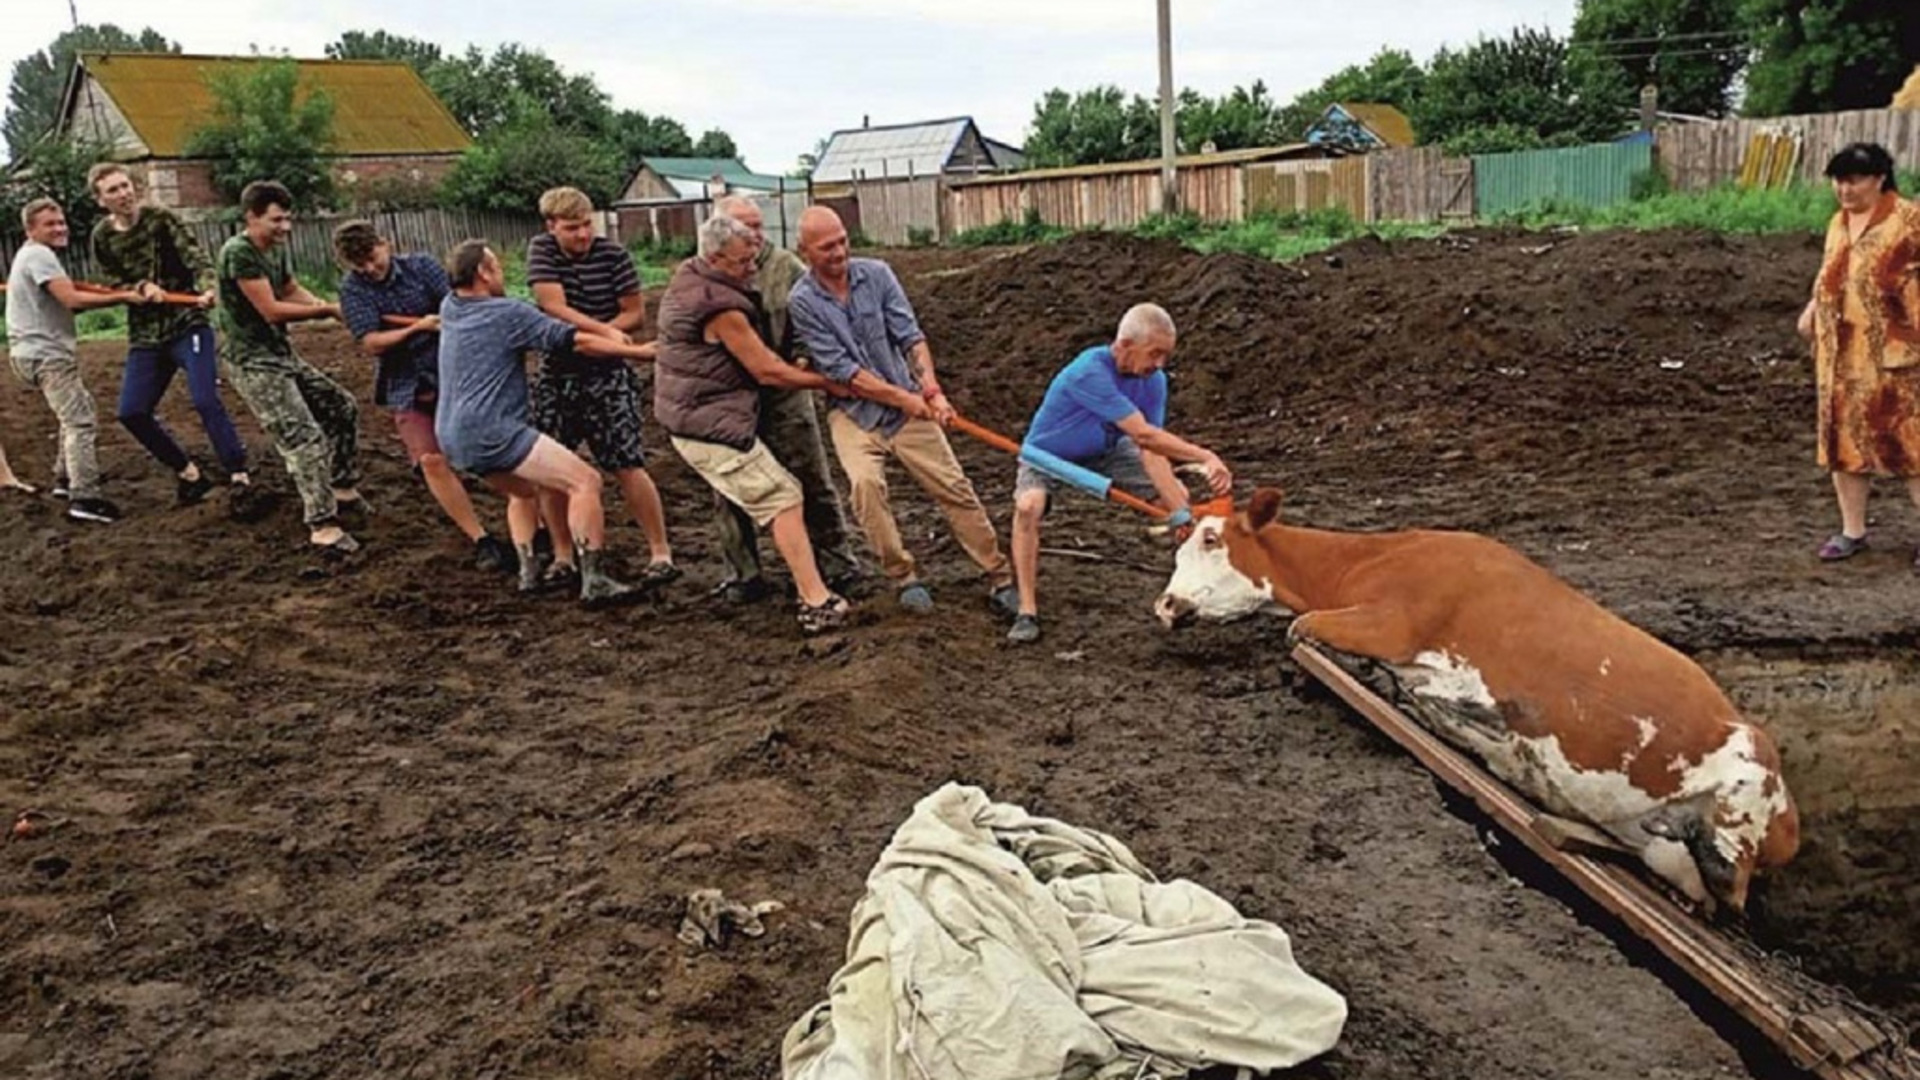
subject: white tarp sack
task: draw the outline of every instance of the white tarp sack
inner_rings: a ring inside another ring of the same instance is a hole
[[[1333,1047],[1347,1018],[1344,998],[1295,964],[1287,935],[1274,924],[1244,918],[1224,900],[1190,881],[1160,883],[1115,839],[991,801],[978,789],[949,783],[917,804],[868,877],[866,895],[853,912],[847,962],[833,977],[828,997],[788,1030],[782,1053],[785,1080],[1132,1080],[1176,1077],[1217,1064],[1268,1072],[1296,1065]]]

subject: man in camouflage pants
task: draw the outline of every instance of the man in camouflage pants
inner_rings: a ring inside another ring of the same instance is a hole
[[[276,181],[255,181],[240,194],[246,227],[223,245],[217,259],[221,351],[231,383],[273,441],[299,491],[312,544],[330,554],[351,554],[360,546],[336,519],[340,509],[364,511],[364,503],[356,489],[357,407],[352,394],[296,354],[286,331],[286,323],[341,317],[340,306],[319,301],[295,279],[286,241],[292,230],[291,193]]]
[[[762,386],[758,436],[779,463],[797,478],[803,488],[804,518],[820,570],[831,590],[843,594],[856,589],[864,573],[854,552],[841,499],[833,483],[812,391]],[[749,198],[730,195],[714,202],[713,213],[734,219],[752,231],[760,248],[753,286],[767,315],[769,350],[792,363],[795,359],[794,338],[788,316],[788,294],[807,270],[796,254],[765,242],[763,214]],[[734,504],[716,495],[716,531],[731,574],[717,592],[731,603],[747,603],[767,596],[770,590],[762,575],[756,530],[750,518]]]

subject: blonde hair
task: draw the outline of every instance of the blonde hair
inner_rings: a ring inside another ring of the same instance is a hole
[[[21,221],[23,229],[31,229],[36,217],[48,210],[60,211],[62,208],[58,201],[50,197],[40,197],[29,201],[21,208]]]
[[[88,170],[87,179],[89,190],[97,193],[99,182],[107,177],[117,173],[125,175],[131,180],[134,176],[125,165],[118,162],[104,161],[95,164]]]
[[[574,220],[590,216],[594,209],[592,201],[585,193],[574,187],[563,186],[549,189],[542,194],[538,203],[539,213],[547,220]]]

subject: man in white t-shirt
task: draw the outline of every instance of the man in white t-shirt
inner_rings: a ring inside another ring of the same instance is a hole
[[[95,448],[96,414],[94,402],[80,378],[74,312],[122,304],[147,302],[139,293],[123,290],[101,292],[81,291],[69,277],[56,254],[67,247],[70,233],[62,207],[52,199],[42,198],[28,202],[21,213],[28,240],[17,252],[9,272],[6,309],[10,363],[19,379],[42,392],[60,424],[60,447],[55,466],[55,494],[69,498],[67,517],[81,522],[114,523],[121,511],[101,496]]]

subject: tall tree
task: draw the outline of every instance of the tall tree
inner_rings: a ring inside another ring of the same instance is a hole
[[[668,117],[653,116],[634,110],[619,110],[612,117],[600,141],[618,163],[623,177],[631,175],[643,159],[649,157],[686,157],[694,155],[694,142],[682,124]]]
[[[1571,36],[1571,49],[1597,62],[1616,66],[1629,87],[1658,86],[1661,107],[1670,111],[1720,117],[1729,111],[1734,81],[1748,60],[1748,36],[1738,20],[1742,0],[1581,0]]]
[[[606,131],[614,116],[607,95],[590,75],[570,75],[542,51],[507,43],[488,55],[474,45],[429,67],[426,77],[431,87],[467,131],[478,139],[510,121],[521,119],[521,111],[528,102],[544,114],[549,123],[575,133],[597,137]]]
[[[1297,142],[1319,120],[1329,106],[1339,102],[1389,104],[1412,116],[1425,84],[1426,72],[1409,52],[1384,48],[1363,65],[1351,65],[1330,76],[1317,87],[1302,94],[1281,110],[1278,122],[1281,142]]]
[[[1441,49],[1430,64],[1413,120],[1423,142],[1440,143],[1458,151],[1470,146],[1477,152],[1601,141],[1615,136],[1629,122],[1634,95],[1620,68],[1570,49],[1567,42],[1546,31],[1523,28],[1504,38],[1483,39],[1461,50]]]
[[[1027,165],[1034,167],[1069,166],[1145,159],[1159,153],[1159,125],[1157,108],[1138,94],[1129,99],[1120,87],[1107,84],[1074,94],[1058,88],[1049,91],[1036,103],[1035,114],[1025,146]]]
[[[711,129],[704,132],[692,148],[692,156],[701,157],[734,159],[740,156],[738,149],[730,135],[720,129]]]
[[[15,242],[25,237],[18,213],[27,201],[40,197],[52,197],[62,205],[74,236],[83,243],[101,212],[87,182],[87,174],[92,165],[106,157],[109,146],[59,139],[42,140],[32,146],[18,163],[22,167],[19,174],[0,186],[0,237]]]
[[[1755,54],[1748,75],[1744,109],[1749,115],[1768,116],[1841,110],[1884,108],[1920,61],[1920,4],[1912,0],[1742,0],[1741,17],[1751,36]]]
[[[568,185],[581,189],[601,207],[610,205],[626,176],[616,155],[604,144],[589,137],[552,124],[537,103],[522,98],[513,117],[491,131],[463,155],[446,181],[443,194],[451,202],[476,209],[529,211],[535,207],[542,192],[553,186]]]
[[[63,94],[77,53],[95,51],[179,53],[181,47],[149,27],[134,35],[113,24],[81,25],[58,35],[49,46],[16,62],[13,66],[3,127],[9,158],[18,162],[30,146],[50,132],[57,122]]]
[[[1285,133],[1279,106],[1272,100],[1264,82],[1256,80],[1250,87],[1236,87],[1218,99],[1211,99],[1192,91],[1183,92],[1176,117],[1177,143],[1182,152],[1197,153],[1210,143],[1220,151],[1277,145],[1289,141]]]
[[[330,96],[318,87],[302,89],[299,65],[291,59],[275,59],[213,72],[207,80],[214,99],[212,117],[189,136],[187,154],[212,160],[215,186],[231,201],[252,180],[274,179],[285,185],[303,208],[331,204],[332,182],[326,158],[333,141],[334,106]]]
[[[327,58],[339,60],[394,60],[406,62],[424,77],[432,66],[444,60],[440,46],[423,40],[391,34],[384,30],[366,31],[346,31],[334,42],[324,47]]]

